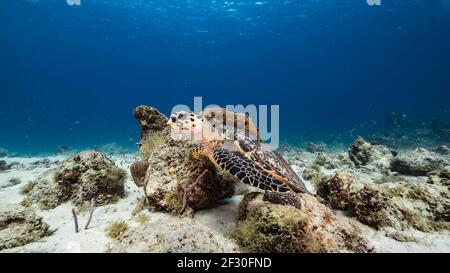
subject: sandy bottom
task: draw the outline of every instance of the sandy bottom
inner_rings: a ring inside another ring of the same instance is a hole
[[[112,241],[105,234],[105,229],[114,221],[126,221],[131,226],[140,224],[133,219],[131,214],[143,194],[132,182],[129,175],[126,184],[126,196],[116,204],[96,208],[93,219],[89,228],[85,231],[84,226],[88,217],[87,212],[78,216],[81,230],[79,233],[75,233],[71,211],[73,207],[70,203],[65,203],[54,209],[45,211],[36,209],[37,213],[48,223],[54,232],[51,236],[45,237],[39,241],[20,247],[5,250],[2,252],[74,252],[91,253],[104,252]],[[424,233],[417,231],[407,231],[400,234],[404,237],[415,239],[405,242],[401,242],[385,235],[400,232],[394,231],[379,231],[346,217],[343,213],[337,212],[340,217],[346,218],[353,223],[372,244],[377,252],[450,252],[450,232],[431,233]],[[9,204],[19,204],[23,198],[19,190],[29,181],[36,179],[40,174],[49,169],[56,167],[66,157],[56,156],[55,157],[39,158],[6,158],[7,163],[15,162],[20,163],[11,170],[0,172],[0,207]],[[195,214],[195,218],[201,223],[209,228],[219,237],[222,242],[231,248],[238,247],[231,240],[227,239],[227,235],[234,225],[237,219],[238,205],[242,197],[236,196],[232,198],[221,201],[215,207],[200,211]],[[111,156],[117,165],[125,170],[129,170],[129,166],[137,159],[133,154],[123,156]],[[155,221],[169,217],[176,217],[166,213],[150,212],[149,222]],[[9,181],[13,178],[19,178],[21,183],[11,186]]]

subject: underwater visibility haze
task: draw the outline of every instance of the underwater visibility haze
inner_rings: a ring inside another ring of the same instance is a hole
[[[151,105],[168,115],[175,104],[193,105],[194,96],[202,96],[204,104],[233,105],[280,105],[281,138],[294,143],[302,139],[324,141],[332,136],[349,134],[345,141],[352,142],[356,136],[389,129],[389,116],[395,127],[399,120],[416,127],[428,123],[440,129],[440,142],[448,142],[450,86],[450,0],[381,0],[381,5],[369,5],[366,0],[166,0],[80,0],[78,5],[70,5],[64,0],[2,0],[0,4],[0,147],[22,154],[54,152],[57,146],[66,145],[79,149],[113,142],[134,150],[139,139],[139,129],[131,110],[141,104]]]

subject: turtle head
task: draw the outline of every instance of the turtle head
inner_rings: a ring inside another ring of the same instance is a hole
[[[196,135],[201,137],[202,127],[202,117],[194,113],[190,113],[183,111],[179,111],[181,112],[176,112],[172,114],[169,118],[168,124],[172,129],[172,135],[178,138],[182,138],[184,140],[195,139]]]
[[[201,142],[205,142],[217,139],[218,136],[213,127],[201,114],[191,113],[182,111],[173,113],[169,118],[168,124],[172,129],[172,136],[178,139],[187,140],[195,140]]]

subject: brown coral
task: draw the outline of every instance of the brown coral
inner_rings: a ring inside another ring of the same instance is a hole
[[[66,201],[71,200],[76,205],[80,205],[86,202],[90,202],[94,197],[98,205],[110,204],[114,202],[119,198],[124,195],[124,185],[126,177],[126,172],[115,166],[114,162],[101,153],[93,151],[86,151],[68,158],[64,161],[56,168],[45,172],[34,181],[31,182],[21,191],[26,195],[24,203],[38,203],[42,209],[51,209]]]
[[[329,202],[332,207],[336,209],[340,209],[344,210],[348,209],[350,201],[350,186],[353,182],[354,179],[352,174],[348,172],[337,172],[336,175],[328,179],[320,180],[317,186],[317,194]]]
[[[348,154],[351,161],[353,161],[356,166],[364,166],[370,164],[368,163],[373,163],[379,167],[385,168],[389,167],[390,160],[393,158],[392,152],[386,147],[381,145],[373,145],[369,143],[362,137],[358,137],[352,145],[348,151]]]
[[[441,184],[434,185],[421,182],[403,181],[386,181],[381,184],[342,179],[342,173],[337,175],[330,179],[325,179],[321,181],[318,193],[325,199],[329,201],[333,208],[346,210],[361,222],[377,228],[392,227],[398,230],[404,230],[412,228],[427,232],[439,230],[445,230],[450,228],[449,216],[450,214],[450,195],[447,188]],[[394,178],[385,178],[388,180]]]

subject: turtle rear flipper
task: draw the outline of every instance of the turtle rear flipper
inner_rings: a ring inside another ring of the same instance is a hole
[[[295,193],[291,191],[282,193],[278,192],[265,191],[263,199],[264,201],[268,201],[272,203],[277,204],[292,206],[298,209],[302,209],[302,199]]]

